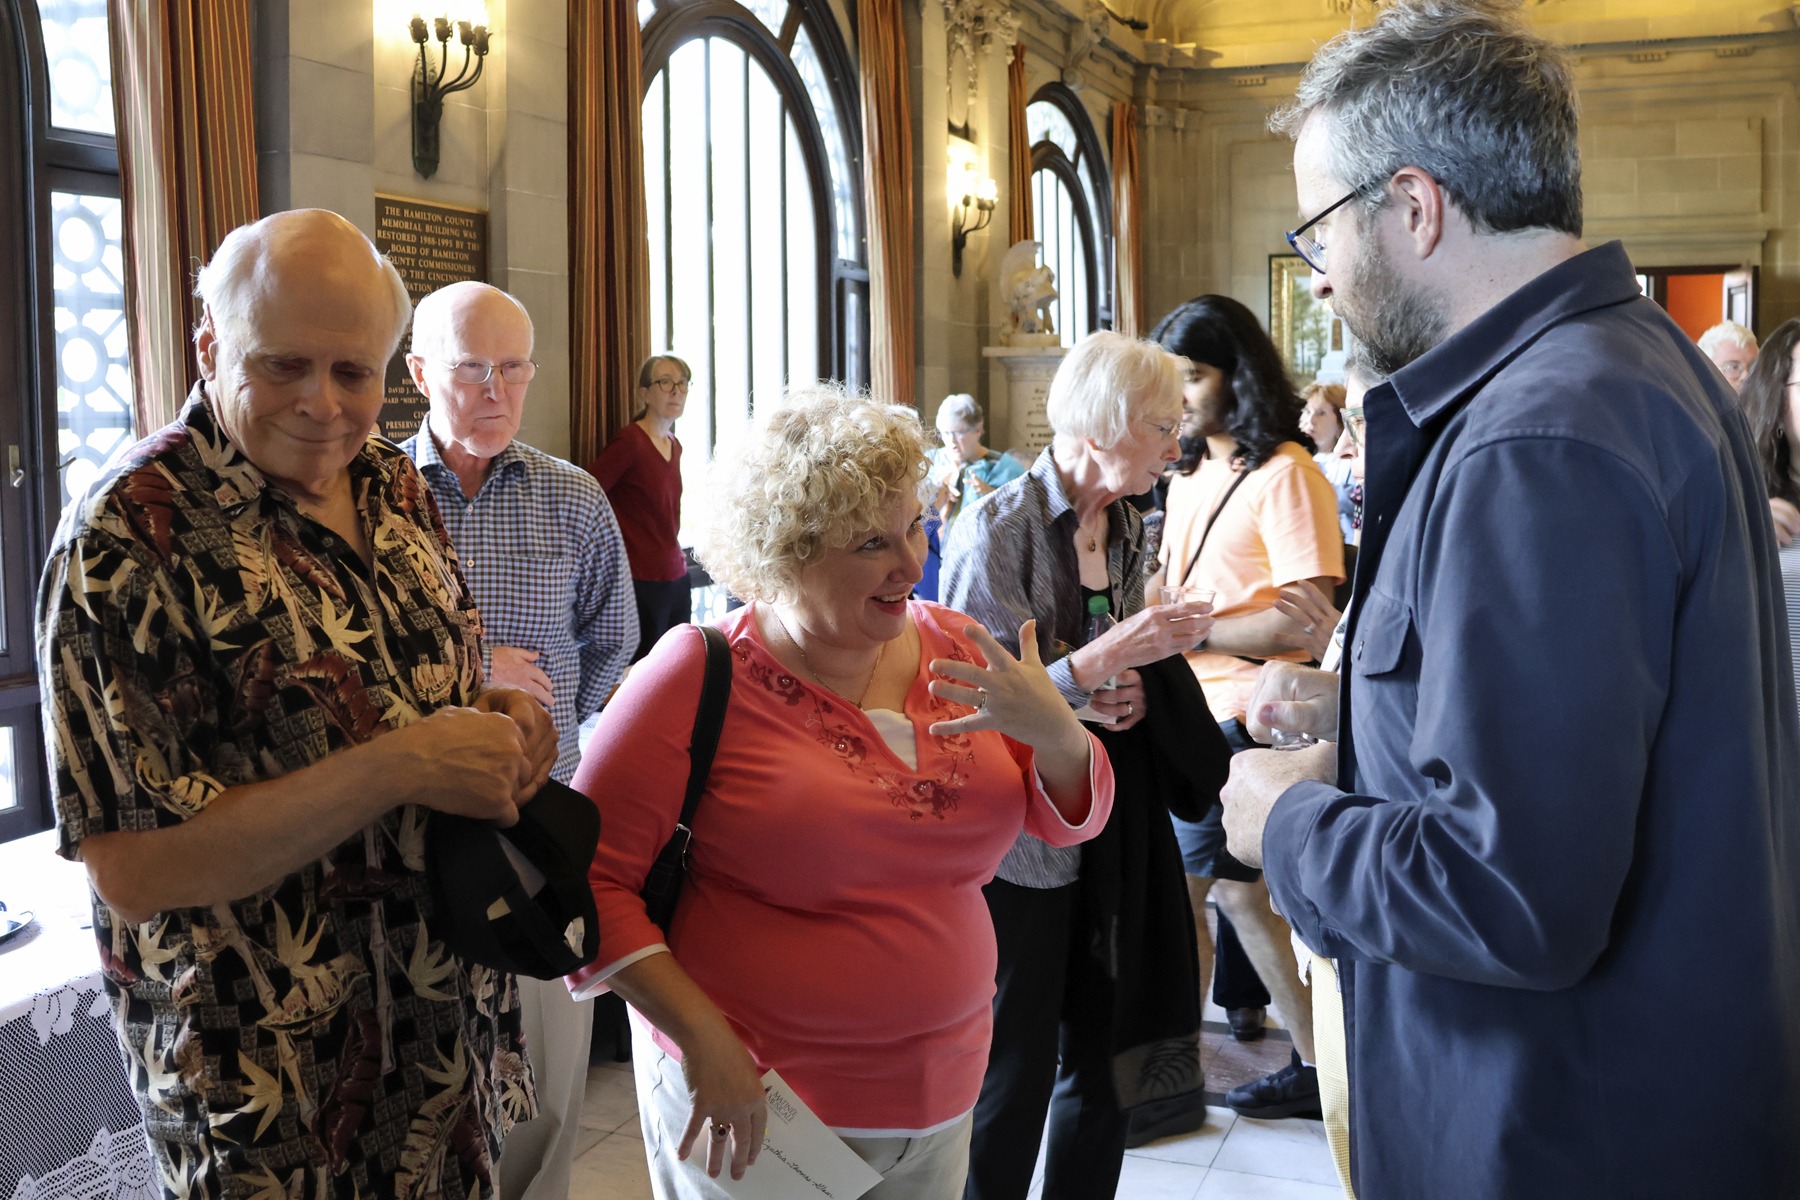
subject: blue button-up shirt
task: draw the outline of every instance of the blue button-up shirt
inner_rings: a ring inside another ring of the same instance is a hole
[[[1730,390],[1670,318],[1639,293],[1630,261],[1616,242],[1550,269],[1368,395],[1367,515],[1343,670],[1339,783],[1294,786],[1275,805],[1263,838],[1267,880],[1277,905],[1307,944],[1340,960],[1348,1040],[1353,1175],[1358,1194],[1388,1200],[1795,1195],[1777,1185],[1778,1160],[1800,1141],[1793,1091],[1800,1029],[1800,742],[1772,531],[1750,436]],[[1710,1002],[1728,1014],[1729,1034],[1686,1054],[1674,1048]]]
[[[444,463],[427,425],[401,444],[429,484],[464,570],[483,622],[484,676],[491,675],[491,647],[501,645],[539,651],[535,665],[550,676],[559,753],[552,777],[567,783],[579,761],[578,735],[581,722],[598,710],[620,679],[639,638],[636,604],[623,539],[603,490],[584,470],[516,440],[496,457],[475,497],[466,498],[455,472]]]

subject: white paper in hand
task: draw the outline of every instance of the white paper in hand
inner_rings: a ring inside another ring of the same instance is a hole
[[[767,1130],[760,1154],[741,1180],[732,1180],[727,1169],[714,1181],[719,1188],[737,1200],[856,1200],[882,1179],[806,1106],[773,1069],[761,1077],[768,1103]]]

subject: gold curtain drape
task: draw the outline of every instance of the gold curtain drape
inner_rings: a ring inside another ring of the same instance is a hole
[[[250,62],[252,57],[247,0],[110,0],[111,62],[121,181],[125,309],[138,434],[145,435],[174,419],[198,374],[190,339],[201,310],[192,295],[192,270],[209,259],[228,231],[259,217]]]
[[[914,320],[913,164],[908,63],[900,0],[857,0],[870,280],[870,351],[871,393],[878,401],[916,405],[914,378],[915,329]]]
[[[1030,138],[1026,115],[1027,101],[1025,61],[1026,47],[1021,41],[1014,46],[1008,69],[1008,147],[1009,154],[1008,193],[1009,200],[1008,246],[1034,238],[1034,219],[1031,190],[1032,167]]]
[[[571,460],[581,465],[592,461],[612,436],[630,422],[637,366],[650,351],[649,272],[641,135],[642,62],[636,5],[610,2],[570,4],[568,32]]]
[[[1115,258],[1114,329],[1129,336],[1137,337],[1142,335],[1142,193],[1139,158],[1138,109],[1134,102],[1127,100],[1114,105],[1112,131]]]

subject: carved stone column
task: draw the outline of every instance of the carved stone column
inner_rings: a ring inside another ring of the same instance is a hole
[[[990,346],[983,349],[983,356],[1004,366],[1007,385],[1003,393],[993,388],[989,426],[989,444],[1001,450],[1022,450],[1033,456],[1051,442],[1051,432],[1046,413],[1046,403],[1049,386],[1067,350],[1056,346]],[[1000,406],[1003,394],[1005,407]]]

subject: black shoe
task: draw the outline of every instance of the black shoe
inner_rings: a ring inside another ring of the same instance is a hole
[[[1202,1088],[1182,1095],[1141,1105],[1130,1110],[1128,1122],[1128,1132],[1125,1144],[1128,1149],[1139,1147],[1164,1138],[1195,1132],[1203,1127],[1206,1115]]]
[[[1263,1119],[1300,1118],[1322,1119],[1322,1113],[1317,1077],[1315,1068],[1302,1065],[1296,1051],[1289,1066],[1252,1082],[1233,1089],[1226,1096],[1227,1105],[1241,1116]]]
[[[1264,1023],[1266,1011],[1264,1007],[1228,1009],[1226,1014],[1232,1037],[1239,1042],[1251,1042],[1263,1038],[1265,1030]]]

